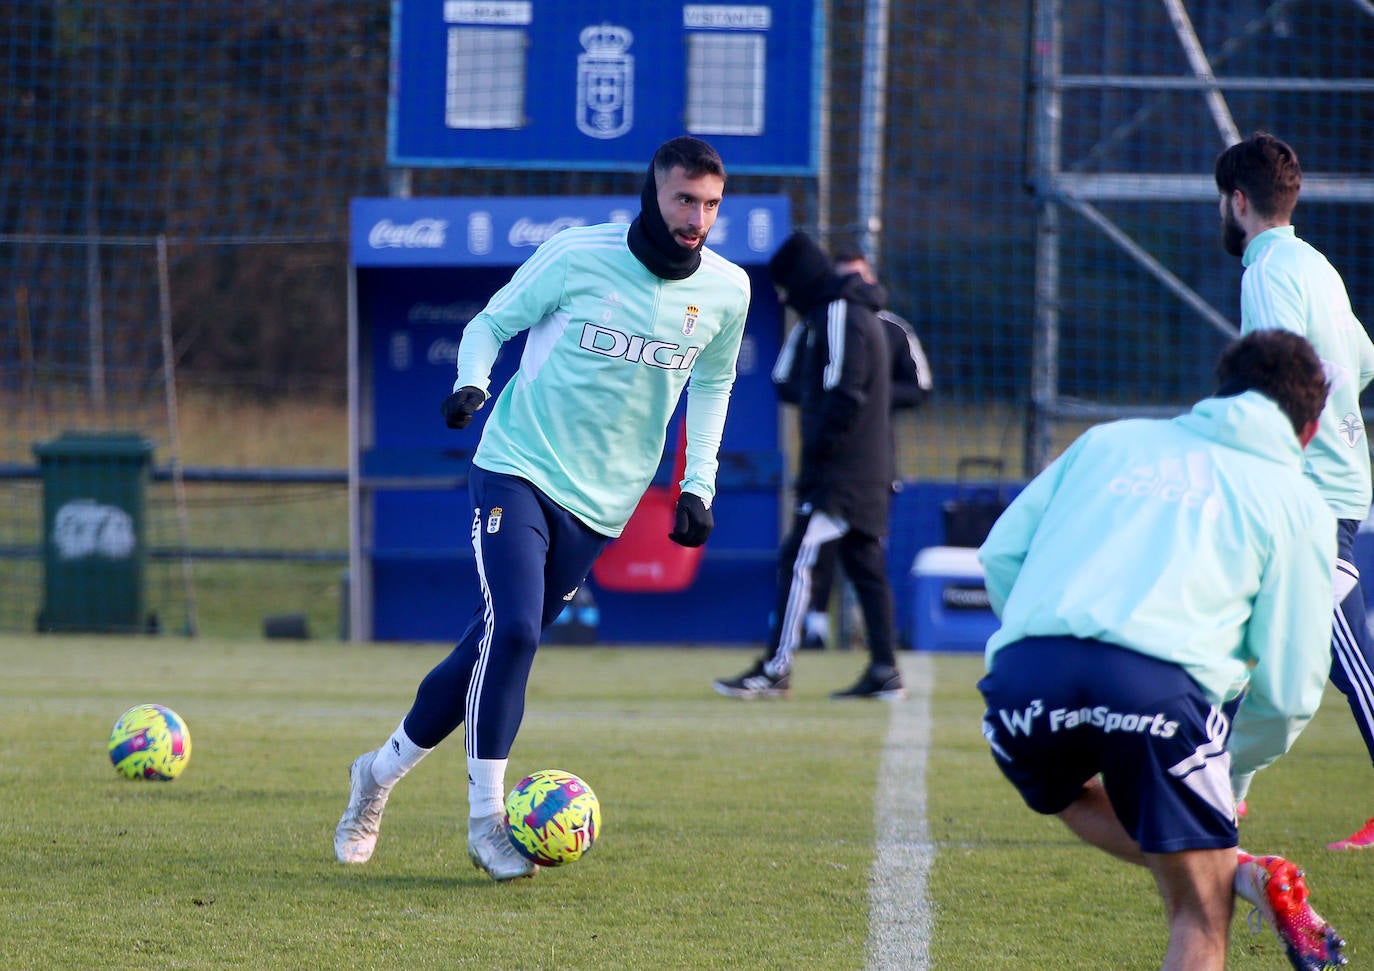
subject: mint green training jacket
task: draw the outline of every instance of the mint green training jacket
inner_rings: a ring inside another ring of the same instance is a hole
[[[1371,460],[1359,399],[1362,390],[1374,377],[1374,344],[1354,314],[1342,278],[1321,253],[1296,235],[1291,225],[1260,232],[1245,248],[1241,292],[1242,335],[1266,327],[1299,333],[1312,344],[1324,366],[1332,390],[1320,418],[1317,438],[1306,448],[1307,473],[1339,519],[1365,520],[1371,505]]]
[[[1330,666],[1330,613],[1312,606],[1331,603],[1336,530],[1334,516],[1303,472],[1302,450],[1290,422],[1273,401],[1253,390],[1235,397],[1203,399],[1189,413],[1170,420],[1133,419],[1091,428],[1022,491],[996,523],[979,552],[991,604],[1002,624],[986,645],[987,665],[1003,646],[1029,636],[1070,636],[1115,644],[1184,667],[1215,705],[1233,698],[1249,683],[1230,740],[1235,797],[1242,798],[1254,773],[1287,751],[1319,706]]]
[[[744,270],[707,248],[698,269],[685,280],[664,280],[652,274],[629,251],[624,223],[567,228],[544,242],[465,327],[458,352],[455,390],[466,385],[488,391],[491,368],[502,345],[522,330],[529,330],[519,369],[497,397],[472,461],[481,468],[527,479],[589,527],[609,537],[618,537],[657,469],[664,450],[667,425],[686,385],[687,459],[682,488],[710,502],[714,496],[719,449],[750,299],[750,281]]]

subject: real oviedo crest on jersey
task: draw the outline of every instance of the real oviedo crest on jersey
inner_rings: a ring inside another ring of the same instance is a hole
[[[688,305],[685,312],[682,329],[683,336],[692,337],[695,331],[699,314],[699,308],[694,305]]]

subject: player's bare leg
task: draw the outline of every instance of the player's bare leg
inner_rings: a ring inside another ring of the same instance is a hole
[[[1095,779],[1086,784],[1077,800],[1057,815],[1080,839],[1126,862],[1141,866],[1148,865],[1137,841],[1125,831],[1112,807],[1100,780]]]
[[[1221,971],[1225,968],[1229,931],[1234,911],[1233,884],[1237,858],[1234,847],[1214,850],[1196,850],[1167,854],[1144,854],[1164,902],[1170,934],[1162,971]]]
[[[1099,780],[1094,780],[1084,787],[1081,797],[1057,815],[1080,839],[1124,861],[1151,869],[1165,906],[1170,936],[1162,971],[1223,971],[1230,927],[1234,904],[1232,889],[1236,864],[1236,849],[1186,851],[1169,854],[1145,854],[1120,823]]]

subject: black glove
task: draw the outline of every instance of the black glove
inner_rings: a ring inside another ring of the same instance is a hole
[[[487,397],[483,391],[471,386],[464,386],[448,395],[441,405],[441,411],[448,427],[454,429],[464,429],[471,423],[474,413],[482,408]]]
[[[683,547],[700,547],[705,543],[713,529],[714,523],[712,513],[699,496],[691,493],[684,492],[680,494],[676,507],[674,530],[668,534],[669,539]]]

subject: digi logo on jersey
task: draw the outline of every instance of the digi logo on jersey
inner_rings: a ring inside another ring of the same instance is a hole
[[[690,370],[701,348],[694,346],[685,347],[664,341],[645,341],[642,337],[628,335],[604,326],[585,322],[579,345],[584,349],[600,355],[669,370]]]

